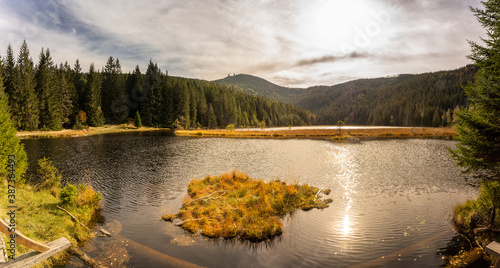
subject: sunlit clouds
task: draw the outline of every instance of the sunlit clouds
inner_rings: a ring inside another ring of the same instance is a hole
[[[330,85],[352,79],[384,76],[402,73],[415,73],[458,68],[471,62],[465,56],[470,53],[466,39],[478,41],[484,33],[467,6],[480,7],[479,0],[456,1],[446,0],[429,1],[423,0],[404,2],[392,0],[364,1],[359,0],[339,1],[270,1],[236,1],[232,0],[182,1],[81,1],[53,0],[47,1],[22,0],[0,2],[0,51],[3,56],[9,42],[17,52],[22,41],[26,39],[35,62],[42,47],[50,48],[55,62],[69,61],[71,65],[78,58],[86,70],[92,61],[101,68],[109,56],[118,57],[124,71],[131,71],[138,63],[144,70],[150,58],[171,75],[212,80],[221,78],[230,73],[245,73],[259,76],[281,85],[293,87],[303,87],[315,85]]]

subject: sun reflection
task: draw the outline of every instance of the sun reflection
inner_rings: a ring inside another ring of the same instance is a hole
[[[341,234],[344,236],[348,236],[351,232],[353,229],[351,227],[352,224],[350,219],[350,215],[348,214],[347,214],[344,216],[343,223],[341,231]]]
[[[345,207],[341,216],[342,221],[336,223],[336,229],[337,227],[341,236],[347,238],[352,234],[355,229],[355,216],[353,213],[353,205],[356,192],[356,188],[358,184],[357,177],[356,177],[358,165],[353,154],[352,150],[343,146],[339,146],[331,145],[330,158],[333,166],[337,169],[334,178],[340,189],[342,189],[343,194],[342,198],[346,200]]]

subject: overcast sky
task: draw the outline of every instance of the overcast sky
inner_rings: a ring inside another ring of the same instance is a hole
[[[119,58],[124,72],[129,72],[138,64],[144,73],[150,58],[171,75],[211,80],[222,78],[230,74],[245,73],[261,77],[283,86],[304,87],[315,85],[330,85],[359,78],[378,77],[403,73],[417,73],[458,68],[471,63],[466,57],[470,52],[467,40],[477,41],[485,33],[467,6],[481,7],[480,0],[333,0],[329,1],[313,0],[197,0],[169,1],[147,0],[138,1],[120,0],[107,1],[99,0],[0,0],[0,55],[5,56],[8,43],[12,45],[16,57],[23,39],[27,41],[33,60],[37,63],[41,47],[49,48],[55,63],[67,61],[72,65],[79,59],[85,72],[93,61],[99,69],[104,66],[108,57]]]

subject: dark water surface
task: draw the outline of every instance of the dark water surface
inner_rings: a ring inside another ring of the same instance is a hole
[[[438,252],[443,249],[454,235],[450,221],[452,209],[457,204],[477,195],[476,190],[466,185],[460,172],[449,157],[446,147],[453,147],[455,142],[446,140],[408,139],[363,141],[357,144],[337,143],[325,140],[288,139],[284,140],[259,139],[189,138],[156,133],[104,135],[90,137],[23,140],[32,166],[39,157],[50,157],[66,179],[74,183],[90,177],[95,188],[104,194],[102,215],[107,223],[118,221],[122,224],[120,235],[157,251],[182,260],[208,267],[347,267],[362,264],[381,267],[439,267],[445,263]],[[252,244],[189,236],[181,229],[158,219],[162,214],[178,212],[189,180],[233,170],[243,171],[254,177],[268,180],[276,178],[291,182],[299,182],[332,189],[330,196],[334,201],[329,208],[322,210],[300,211],[284,219],[284,232],[282,236],[268,243]],[[139,250],[129,249],[129,267],[168,267],[168,264],[148,257]]]

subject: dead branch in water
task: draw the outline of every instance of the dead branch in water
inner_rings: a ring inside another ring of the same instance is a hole
[[[220,191],[216,191],[207,196],[199,198],[192,200],[189,202],[183,205],[184,206],[186,206],[196,201],[199,201],[207,199],[208,200],[213,200],[217,199],[221,197],[226,193],[224,192],[228,192],[228,190],[222,190]],[[223,194],[217,197],[211,198],[212,194],[213,195],[217,193],[223,193]]]
[[[194,219],[188,219],[175,224],[173,225],[177,226],[181,226],[188,222],[193,221],[201,220],[203,218],[198,218]]]
[[[325,188],[321,188],[316,194],[315,197],[315,199],[316,201],[319,195],[323,190]]]
[[[57,205],[56,206],[57,208],[67,213],[74,221],[78,223],[82,226],[86,228],[87,230],[91,230],[89,228],[76,219],[77,218],[68,211],[61,207]]]

